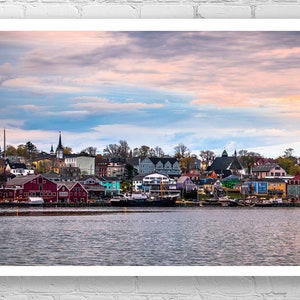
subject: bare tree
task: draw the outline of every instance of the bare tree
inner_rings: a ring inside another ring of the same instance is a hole
[[[111,158],[114,157],[118,157],[126,159],[130,156],[130,148],[126,140],[121,140],[120,139],[119,144],[110,144],[105,147],[103,151],[103,152],[107,154],[107,156]]]
[[[190,151],[183,143],[179,143],[178,145],[174,147],[175,153],[174,157],[175,156],[177,158],[183,158],[190,155]]]
[[[286,158],[294,157],[293,156],[294,149],[293,148],[289,148],[285,150],[284,153],[283,157]]]
[[[108,145],[104,148],[103,152],[107,154],[108,157],[116,157],[118,154],[119,146],[116,144],[110,144]]]
[[[118,153],[119,151],[119,156],[125,159],[127,159],[129,157],[130,149],[129,145],[128,145],[127,141],[123,140],[120,140],[119,143],[119,148]]]
[[[96,154],[97,148],[95,147],[90,146],[86,148],[81,151],[81,153],[85,153],[92,156],[96,156]]]
[[[154,156],[159,157],[163,157],[164,156],[164,152],[161,147],[157,146],[154,148],[154,154],[155,152]]]
[[[211,165],[214,160],[216,156],[214,152],[209,150],[202,150],[199,155],[200,159],[202,162],[202,167],[203,167],[207,168],[210,164]]]
[[[139,149],[139,154],[141,155],[138,155],[143,157],[146,156],[150,156],[149,150],[150,152],[150,147],[146,145],[142,145]]]

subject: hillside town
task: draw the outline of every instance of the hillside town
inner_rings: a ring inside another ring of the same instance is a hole
[[[120,145],[109,145],[103,150],[104,155],[96,154],[96,148],[90,147],[76,154],[72,153],[70,148],[63,146],[61,133],[59,133],[57,147],[51,145],[49,153],[42,151],[37,151],[36,147],[30,142],[17,149],[26,151],[22,153],[4,143],[4,151],[1,151],[0,166],[1,181],[0,196],[0,203],[27,203],[31,201],[43,201],[35,203],[67,205],[103,205],[107,204],[118,195],[148,193],[153,185],[163,185],[169,194],[177,195],[177,204],[200,204],[228,206],[233,198],[244,199],[240,204],[252,203],[247,200],[256,198],[256,204],[295,204],[299,202],[300,186],[299,160],[292,155],[293,149],[287,149],[282,157],[277,159],[265,158],[258,154],[243,150],[229,155],[225,149],[221,156],[217,156],[211,151],[201,151],[200,156],[191,155],[187,147],[180,143],[176,148],[174,156],[165,155],[159,147],[154,150],[146,146],[131,151],[125,141],[120,141]]]

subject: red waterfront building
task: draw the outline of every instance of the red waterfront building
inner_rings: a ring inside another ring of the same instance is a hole
[[[78,182],[65,182],[63,183],[59,183],[57,187],[58,193],[58,200],[59,202],[68,203],[87,203],[88,199],[88,191]]]
[[[0,199],[12,200],[27,201],[31,197],[40,197],[44,199],[45,203],[57,203],[57,184],[51,181],[42,175],[28,175],[24,176],[16,177],[6,183],[4,187],[0,191]]]

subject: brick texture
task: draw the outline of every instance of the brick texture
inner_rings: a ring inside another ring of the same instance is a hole
[[[19,18],[36,18],[75,19],[79,18],[86,19],[163,19],[229,19],[248,19],[252,18],[263,19],[292,19],[300,17],[300,0],[0,0],[0,19]]]
[[[14,277],[10,277],[0,276],[0,300],[69,300],[73,299],[80,300],[233,300],[279,300],[288,299],[293,300],[300,299],[300,277],[175,277],[132,277],[130,276],[124,277]]]

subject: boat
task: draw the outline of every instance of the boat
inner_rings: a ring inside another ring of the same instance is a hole
[[[168,190],[164,190],[162,182],[159,183],[159,189],[155,190],[150,189],[148,194],[144,193],[140,194],[131,193],[133,194],[123,194],[113,197],[110,201],[110,206],[135,207],[174,207],[176,204],[176,200],[180,197],[180,193],[172,193]]]
[[[44,199],[40,197],[29,197],[28,205],[34,205],[32,206],[37,205],[43,205],[44,203]]]
[[[150,196],[143,194],[133,194],[131,195],[119,195],[115,197],[113,197],[110,201],[110,205],[112,206],[125,207],[171,207],[175,206],[176,202],[177,199],[179,195],[165,195],[156,197]]]

